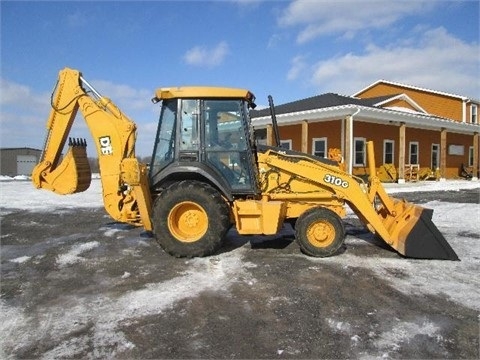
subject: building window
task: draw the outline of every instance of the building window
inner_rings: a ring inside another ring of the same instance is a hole
[[[281,140],[280,143],[280,147],[285,149],[290,150],[292,149],[292,140],[290,139],[286,140]]]
[[[468,166],[471,167],[473,166],[474,151],[474,147],[472,146],[470,146],[469,149],[468,162]]]
[[[365,143],[366,145],[366,139],[364,138],[354,138],[354,166],[365,166],[366,162],[366,148]]]
[[[418,164],[418,160],[419,144],[418,142],[410,142],[409,145],[409,163],[412,164]]]
[[[440,165],[440,148],[439,144],[432,144],[431,151],[431,168],[434,172]]]
[[[312,154],[319,157],[326,158],[327,156],[327,139],[328,138],[325,137],[321,138],[313,138],[312,141]]]
[[[392,140],[384,140],[383,155],[383,163],[386,164],[394,164],[394,141]]]
[[[478,122],[478,108],[476,104],[471,104],[471,123],[473,124],[477,124]]]

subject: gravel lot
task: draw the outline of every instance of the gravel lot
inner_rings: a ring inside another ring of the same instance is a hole
[[[347,231],[346,248],[337,256],[326,259],[309,258],[301,253],[288,227],[280,235],[269,237],[240,237],[232,230],[220,253],[212,257],[188,260],[171,258],[142,230],[111,221],[102,208],[57,209],[53,212],[10,210],[1,216],[1,358],[161,358],[304,359],[333,358],[479,358],[479,325],[480,303],[478,275],[480,268],[480,235],[474,231],[441,226],[440,231],[456,235],[451,244],[463,261],[457,262],[404,259],[375,241],[353,215],[346,219]],[[400,195],[417,203],[433,202],[440,207],[451,201],[478,212],[479,192],[475,190],[411,193]]]

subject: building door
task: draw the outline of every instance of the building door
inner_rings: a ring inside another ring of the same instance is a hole
[[[26,175],[30,176],[32,173],[32,171],[35,166],[37,162],[37,159],[35,155],[17,155],[17,175]]]
[[[432,144],[431,151],[431,169],[434,171],[438,168],[440,167],[440,148],[439,144]]]

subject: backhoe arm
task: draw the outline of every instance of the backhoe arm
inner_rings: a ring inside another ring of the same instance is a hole
[[[150,218],[151,208],[151,199],[148,183],[146,165],[138,163],[135,156],[136,124],[126,116],[107,98],[103,97],[84,80],[78,71],[66,68],[60,71],[56,89],[52,98],[52,108],[47,124],[47,134],[41,160],[32,173],[32,181],[36,187],[50,190],[59,194],[71,194],[86,190],[90,186],[91,175],[86,152],[86,140],[70,140],[69,149],[61,162],[61,154],[78,110],[82,113],[94,141],[98,155],[105,210],[116,220],[139,226],[143,225],[147,231],[152,229]],[[90,91],[85,91],[84,86]]]

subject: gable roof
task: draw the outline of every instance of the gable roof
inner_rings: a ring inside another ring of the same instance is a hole
[[[407,95],[402,93],[402,94],[386,96],[385,95],[385,99],[378,102],[374,104],[375,106],[393,109],[398,109],[396,110],[402,111],[402,108],[396,107],[392,107],[388,106],[388,103],[392,103],[391,102],[396,100],[400,100],[404,101],[414,108],[417,111],[426,114],[428,114],[426,110],[425,110],[416,102]]]
[[[410,104],[417,112],[426,114],[428,113],[409,97],[405,94],[388,95],[369,98],[358,98],[349,96],[345,96],[333,93],[327,93],[275,106],[275,114],[278,115],[310,110],[349,105],[355,105],[367,107],[382,108],[382,107],[389,108],[388,103],[398,99],[403,100]],[[250,113],[251,117],[254,118],[271,115],[269,107],[264,109],[256,110],[251,110]],[[402,111],[401,108],[396,107],[390,109],[398,111]]]
[[[352,95],[355,97],[372,88],[380,84],[385,84],[403,88],[415,90],[429,93],[434,94],[460,99],[463,101],[472,100],[466,97],[454,94],[445,92],[438,91],[430,89],[413,86],[396,82],[389,81],[381,79],[364,88]]]
[[[345,105],[357,105],[371,107],[375,106],[375,104],[380,103],[392,97],[392,95],[364,99],[340,95],[333,93],[327,93],[325,94],[319,95],[275,106],[275,114],[277,115],[297,112]],[[268,108],[258,110],[251,110],[250,113],[252,118],[266,116],[270,116],[270,109]]]

